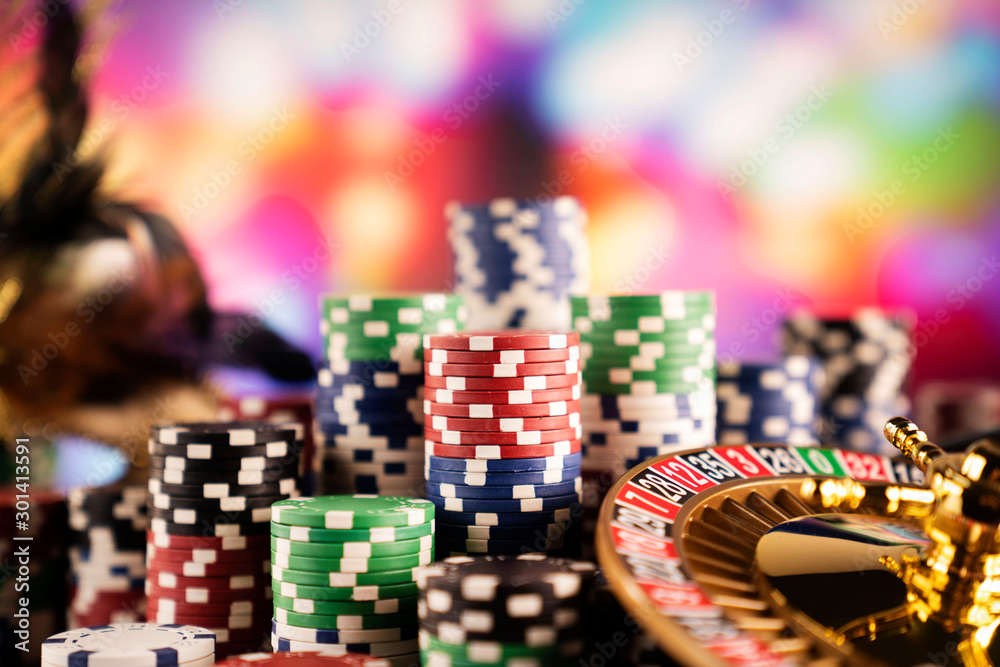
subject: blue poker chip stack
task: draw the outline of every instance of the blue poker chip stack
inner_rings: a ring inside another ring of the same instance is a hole
[[[717,370],[717,440],[719,444],[734,445],[758,442],[773,442],[800,445],[813,445],[818,442],[817,431],[819,424],[819,399],[825,373],[818,360],[802,355],[791,355],[777,362],[727,362],[719,364]]]
[[[502,198],[483,204],[450,203],[444,211],[449,222],[448,234],[455,260],[455,291],[463,296],[469,312],[468,329],[528,328],[566,331],[571,327],[569,295],[587,293],[590,285],[590,260],[586,232],[586,213],[574,197],[559,197],[546,203]]]
[[[465,310],[460,296],[430,293],[424,294],[371,296],[363,294],[321,297],[321,332],[324,338],[325,358],[320,362],[314,408],[316,489],[321,494],[367,494],[413,496],[423,495],[423,333],[452,333],[464,328]]]
[[[819,318],[807,312],[796,313],[783,323],[785,354],[804,354],[817,357],[822,364],[826,376],[821,395],[822,400],[821,411],[823,422],[819,435],[821,443],[858,451],[894,455],[899,453],[884,439],[883,429],[887,420],[894,416],[908,414],[909,402],[904,393],[912,361],[913,348],[910,338],[912,319],[904,314],[887,312],[877,309],[861,309],[848,318]]]

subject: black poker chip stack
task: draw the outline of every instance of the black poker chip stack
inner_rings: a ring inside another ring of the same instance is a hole
[[[592,603],[597,574],[596,566],[588,562],[546,557],[542,555],[498,556],[452,557],[422,569],[418,576],[420,595],[418,607],[422,664],[428,667],[483,664],[517,667],[567,667],[578,664],[585,652],[589,639],[585,620],[588,608]]]
[[[79,487],[71,489],[68,495],[70,528],[73,545],[70,549],[71,579],[71,599],[67,621],[70,629],[142,621],[145,611],[145,556],[147,520],[146,515],[146,487],[119,483],[102,487]]]
[[[148,484],[147,620],[158,623],[201,626],[215,632],[217,639],[216,655],[220,657],[259,649],[266,644],[272,614],[269,534],[272,503],[299,496],[299,456],[303,449],[303,426],[297,423],[233,422],[188,424],[153,427],[149,443],[150,477]]]
[[[826,377],[821,396],[823,424],[818,435],[822,443],[858,451],[894,455],[898,452],[882,436],[884,424],[893,416],[908,414],[910,405],[904,394],[915,348],[911,343],[912,318],[902,313],[891,313],[876,309],[861,309],[848,318],[820,318],[806,312],[794,313],[783,325],[785,354],[808,354],[821,360]]]

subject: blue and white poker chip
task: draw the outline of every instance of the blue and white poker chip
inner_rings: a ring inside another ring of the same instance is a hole
[[[72,630],[52,636],[42,642],[41,653],[42,663],[56,667],[160,667],[198,661],[214,656],[217,635],[205,628],[183,625],[163,625],[151,623],[134,623],[102,626]]]
[[[472,473],[480,473],[503,472],[508,473],[519,472],[557,470],[581,466],[582,454],[578,452],[570,454],[556,456],[518,459],[469,459],[442,457],[431,455],[426,455],[426,468],[431,471],[435,470],[447,472]]]
[[[426,493],[448,499],[499,500],[516,500],[565,496],[572,494],[579,494],[582,490],[581,478],[577,477],[571,481],[548,484],[532,484],[528,483],[505,486],[472,486],[426,482]]]
[[[272,620],[272,634],[293,641],[298,641],[321,644],[364,644],[409,641],[417,638],[418,630],[416,624],[407,627],[363,630],[315,629],[289,625]]]
[[[567,523],[573,520],[582,518],[583,511],[581,505],[567,508],[549,511],[533,512],[461,512],[439,509],[436,513],[437,525],[447,524],[452,525],[501,526],[537,526],[556,523]]]
[[[447,498],[427,493],[425,498],[433,503],[438,510],[461,513],[511,513],[536,514],[570,508],[581,503],[581,494],[575,493],[552,497],[508,500],[484,500],[457,498]],[[448,515],[441,515],[441,520],[446,523]]]
[[[449,472],[427,468],[425,472],[427,481],[438,484],[453,484],[473,487],[496,486],[554,484],[571,481],[579,477],[581,469],[577,467],[535,471],[476,473]]]
[[[436,536],[440,538],[464,539],[501,540],[521,540],[536,537],[555,539],[581,529],[582,522],[572,522],[560,523],[547,523],[532,525],[499,526],[493,525],[463,525],[437,524],[436,529]]]

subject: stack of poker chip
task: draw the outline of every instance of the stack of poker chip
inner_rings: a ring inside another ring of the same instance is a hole
[[[581,514],[579,335],[528,331],[482,332],[425,336],[425,418],[427,497],[437,506],[438,554],[508,554],[546,552],[576,553],[581,535],[574,520]]]
[[[592,563],[531,555],[448,558],[422,571],[420,577],[420,647],[425,667],[465,667],[473,665],[487,665],[511,667],[575,667],[591,641],[584,618],[591,603],[597,568]]]
[[[257,653],[234,656],[216,663],[216,667],[394,667],[390,661],[364,654],[346,653],[339,655],[331,655],[314,652],[279,652],[275,653]],[[420,667],[417,663],[411,667]]]
[[[560,197],[545,204],[506,198],[493,200],[485,204],[468,204],[450,203],[444,211],[449,222],[448,235],[455,258],[456,292],[464,297],[469,310],[469,328],[484,329],[520,328],[566,330],[570,328],[569,295],[586,293],[590,286],[590,261],[586,233],[586,214],[578,201],[571,197]]]
[[[572,298],[574,328],[580,332],[584,390],[582,409],[584,432],[584,468],[591,471],[613,471],[619,475],[643,460],[677,450],[711,445],[715,439],[716,414],[715,377],[715,293],[702,291],[669,291],[660,294]]]
[[[145,553],[147,521],[146,516],[146,488],[137,485],[118,484],[106,487],[82,487],[71,489],[68,496],[71,537],[74,544],[70,547],[71,597],[68,616],[68,627],[75,628],[142,621],[145,613]]]
[[[303,449],[299,458],[299,474],[303,493],[311,493],[312,471],[315,448],[311,425],[313,420],[313,396],[310,390],[294,392],[260,392],[238,396],[223,396],[220,400],[215,418],[221,422],[265,421],[273,424],[298,423],[303,427],[304,440]]]
[[[18,486],[0,488],[0,664],[4,667],[32,667],[40,663],[38,638],[58,632],[66,627],[67,507],[65,500],[60,494],[33,489],[22,468],[16,470]],[[29,449],[27,445],[18,442],[11,459],[17,457],[22,464]],[[24,622],[30,625],[31,641],[26,642],[26,652],[16,646],[24,640]],[[28,563],[21,562],[25,551],[28,555]]]
[[[317,490],[322,493],[364,493],[405,496],[421,495],[423,481],[422,464],[424,451],[422,435],[423,355],[421,336],[425,333],[451,333],[464,328],[465,312],[461,297],[441,293],[406,296],[329,296],[322,298],[322,322],[326,357],[319,368],[314,416],[317,452],[315,463]]]
[[[904,394],[912,358],[910,337],[911,321],[906,315],[889,313],[876,309],[862,309],[849,318],[819,318],[807,312],[797,312],[783,323],[785,354],[804,354],[819,358],[826,375],[822,395],[822,442],[853,450],[891,455],[898,453],[884,438],[883,429],[888,418],[909,412],[909,403]]]
[[[815,359],[801,355],[791,355],[778,362],[723,362],[718,365],[717,394],[717,442],[726,446],[759,442],[774,442],[805,446],[817,444],[818,438],[820,395],[823,385],[824,375],[822,367]]]
[[[193,624],[208,628],[217,634],[219,656],[255,650],[265,641],[271,616],[271,591],[266,578],[270,567],[268,529],[272,503],[297,496],[298,455],[302,448],[303,428],[297,424],[276,425],[262,422],[188,424],[153,427],[149,444],[150,462],[147,549],[147,619],[162,623]]]
[[[148,623],[123,623],[70,630],[47,638],[41,644],[42,667],[123,667],[128,666],[185,667],[209,667],[215,663],[216,647],[216,635],[205,628],[180,624],[172,625]]]
[[[426,500],[386,496],[356,495],[352,496],[324,496],[279,502],[272,506],[271,541],[274,596],[274,616],[271,639],[275,651],[321,651],[328,654],[352,652],[384,657],[392,667],[409,667],[417,659],[417,598],[416,571],[434,560],[434,506]]]

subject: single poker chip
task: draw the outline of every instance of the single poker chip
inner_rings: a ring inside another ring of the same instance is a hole
[[[419,648],[419,642],[412,640],[404,642],[392,642],[385,644],[355,644],[344,646],[298,642],[271,634],[271,646],[275,652],[267,655],[284,656],[284,662],[265,662],[264,667],[326,667],[397,667],[391,663],[397,656],[416,655]],[[420,667],[420,660],[416,660],[401,667]],[[254,662],[238,663],[240,665],[255,666],[261,664]],[[395,656],[392,658],[380,658],[372,657],[380,655]],[[399,651],[399,653],[388,653],[388,651]]]
[[[551,349],[523,349],[488,351],[469,351],[430,349],[425,352],[425,363],[452,364],[509,364],[546,363],[577,360],[581,357],[579,347],[571,347]]]
[[[214,577],[185,577],[174,573],[158,571],[150,571],[147,577],[146,584],[155,586],[161,589],[196,590],[216,590],[226,592],[252,591],[261,587],[267,583],[267,577],[262,575],[237,575]],[[160,590],[161,595],[166,594]],[[205,599],[200,601],[209,601]]]
[[[470,512],[474,513],[485,512],[495,513],[514,512],[541,512],[568,508],[582,503],[582,495],[578,492],[558,496],[509,500],[454,498],[441,497],[428,492],[427,499],[440,509],[452,512]]]
[[[334,449],[340,451],[353,451],[357,450],[370,451],[397,451],[401,452],[412,451],[420,451],[422,439],[419,435],[409,436],[367,436],[363,437],[342,435],[338,434],[326,435],[321,431],[317,431],[317,449],[322,452],[326,449]]]
[[[420,646],[428,652],[443,653],[458,664],[470,663],[477,664],[495,664],[497,660],[526,659],[534,659],[542,662],[533,663],[543,667],[582,654],[583,647],[582,641],[568,642],[555,646],[535,646],[528,644],[518,644],[474,641],[458,645],[445,642],[436,636],[422,629],[418,634]],[[532,663],[515,662],[514,665],[523,665],[527,667],[535,667]]]
[[[271,522],[270,528],[272,536],[300,542],[331,543],[358,542],[387,543],[421,538],[433,534],[435,525],[433,520],[419,525],[399,527],[379,527],[348,530],[315,528],[299,526],[288,526]]]
[[[257,615],[261,612],[270,612],[272,606],[270,600],[241,600],[229,602],[209,603],[193,603],[155,596],[151,596],[147,601],[147,611],[181,614],[196,616],[250,616]]]
[[[478,331],[439,335],[426,333],[423,338],[423,347],[429,349],[477,351],[547,349],[558,349],[567,348],[579,344],[579,334],[573,332],[565,333],[494,331]]]
[[[149,509],[166,510],[196,510],[200,512],[212,512],[247,511],[256,508],[269,507],[274,503],[288,498],[287,494],[251,496],[242,495],[221,497],[223,498],[177,496],[160,493],[151,493],[149,497]]]
[[[438,483],[428,482],[426,488],[427,494],[448,499],[506,500],[533,499],[564,496],[571,494],[578,494],[582,492],[582,482],[578,476],[569,481],[546,484],[517,484],[510,486],[468,486],[460,484]]]
[[[413,623],[415,614],[411,611],[392,614],[368,615],[327,615],[298,613],[279,608],[274,608],[274,620],[282,624],[313,628],[348,630],[362,630],[400,627],[404,625]]]
[[[563,483],[572,482],[580,477],[581,467],[575,467],[528,472],[526,471],[506,473],[501,472],[481,473],[471,473],[447,472],[431,469],[426,470],[426,478],[428,485],[433,484],[438,488],[447,485],[455,485],[475,488],[510,487],[523,486],[536,487],[540,485],[556,485]]]
[[[278,440],[265,444],[234,447],[228,444],[193,443],[182,445],[167,445],[150,440],[148,446],[149,455],[165,457],[182,457],[194,460],[238,459],[246,457],[280,458],[288,456],[294,449],[288,441]]]
[[[548,603],[580,599],[587,596],[596,582],[597,569],[594,564],[586,561],[525,555],[521,556],[489,556],[474,558],[448,558],[422,570],[418,582],[422,591],[428,592],[428,611],[444,614],[458,613],[463,602],[478,603],[500,603],[504,606],[521,605],[514,617],[531,618]],[[430,591],[439,591],[447,594],[431,598]]]
[[[222,482],[245,486],[279,482],[282,478],[296,477],[297,471],[290,465],[283,468],[268,470],[253,470],[201,472],[150,469],[149,473],[150,477],[171,484],[198,485]]]
[[[266,535],[268,531],[266,523],[240,523],[237,518],[228,516],[235,513],[225,513],[218,522],[203,522],[197,525],[183,524],[176,523],[167,518],[157,517],[152,517],[149,522],[148,530],[156,534],[175,535],[197,537],[225,537]]]
[[[55,635],[44,640],[41,645],[41,655],[43,663],[56,667],[159,667],[163,665],[180,664],[213,657],[216,646],[216,636],[200,627],[171,625],[167,626],[150,623],[135,623],[102,626],[72,630]]]
[[[271,573],[272,579],[283,582],[299,584],[310,586],[322,586],[355,588],[361,586],[379,586],[389,584],[400,584],[415,581],[415,573],[420,567],[416,567],[402,570],[361,573],[317,572],[286,569],[276,566],[271,566]]]
[[[339,558],[358,559],[407,555],[432,550],[434,543],[433,534],[416,539],[387,543],[355,542],[331,543],[315,543],[289,540],[272,536],[270,542],[272,553],[317,558]]]
[[[510,432],[461,431],[455,430],[442,431],[430,428],[424,428],[425,439],[442,444],[463,445],[494,445],[498,446],[511,445],[537,445],[578,439],[582,437],[582,426],[569,427],[546,430]]]
[[[274,607],[300,613],[330,615],[370,615],[397,614],[407,612],[415,612],[417,608],[417,595],[404,598],[385,599],[374,601],[333,601],[286,597],[279,594],[274,594]]]
[[[196,498],[223,498],[239,496],[265,496],[286,495],[298,492],[298,481],[296,477],[289,477],[276,482],[260,484],[246,485],[231,484],[222,482],[197,484],[174,484],[163,482],[154,478],[148,480],[147,487],[151,494],[160,494],[170,496]]]
[[[431,441],[425,441],[425,450],[427,454],[438,457],[472,459],[501,459],[534,458],[560,456],[565,456],[581,451],[581,444],[579,440],[572,440],[557,443],[533,445],[458,445],[444,444]]]
[[[270,506],[254,508],[249,508],[245,510],[205,510],[185,509],[163,510],[151,508],[146,511],[151,520],[162,520],[171,522],[178,525],[187,525],[194,527],[213,525],[240,526],[249,523],[265,523],[269,520],[270,512]]]
[[[582,455],[580,452],[567,455],[497,460],[466,459],[434,456],[431,452],[425,455],[425,469],[429,471],[441,471],[463,473],[491,473],[495,472],[508,473],[528,471],[535,471],[560,470],[568,468],[579,467],[582,461]]]
[[[580,385],[584,375],[578,372],[568,374],[528,375],[509,377],[475,376],[467,377],[452,375],[442,377],[427,375],[425,379],[425,397],[436,400],[431,394],[438,395],[430,389],[445,389],[454,391],[485,392],[539,391],[572,388]]]
[[[529,376],[556,376],[577,374],[580,370],[580,364],[578,359],[564,361],[533,363],[459,364],[428,362],[424,362],[424,369],[427,377],[499,378],[513,378]]]
[[[193,459],[182,456],[149,456],[149,466],[151,471],[173,471],[206,474],[233,475],[243,471],[269,471],[289,469],[293,469],[297,461],[297,456],[290,456],[275,458],[260,456],[246,456],[229,459]]]
[[[419,591],[415,582],[396,584],[376,585],[356,587],[344,587],[312,586],[272,580],[273,593],[293,598],[334,601],[338,600],[347,601],[369,601],[404,598],[417,595]]]
[[[231,590],[223,589],[189,587],[181,588],[166,588],[147,581],[144,589],[149,599],[172,600],[180,603],[195,604],[225,604],[243,601],[266,601],[268,597],[261,583],[257,589],[247,589],[243,588]]]
[[[433,416],[442,416],[452,418],[475,419],[492,419],[555,417],[581,412],[581,401],[556,401],[527,405],[461,404],[443,404],[424,399],[423,403],[426,423],[432,423]]]
[[[486,419],[482,418],[462,418],[439,416],[431,416],[426,423],[426,427],[442,431],[491,431],[505,433],[511,432],[534,431],[574,428],[581,424],[581,416],[577,411],[564,416],[542,417]]]
[[[261,548],[242,550],[187,549],[177,549],[161,548],[151,544],[147,548],[147,558],[152,561],[194,562],[209,563],[226,563],[253,562],[258,561],[263,550]]]
[[[324,460],[333,460],[339,463],[349,462],[356,463],[408,463],[421,460],[423,454],[422,450],[390,450],[368,449],[340,449],[336,447],[328,447],[319,453],[319,459]]]
[[[358,558],[311,558],[286,554],[272,553],[271,560],[275,566],[285,569],[319,572],[358,573],[370,573],[382,571],[389,571],[413,568],[428,564],[433,561],[433,552],[429,550],[415,554],[386,557]]]
[[[154,425],[150,430],[150,441],[165,445],[184,445],[196,443],[224,444],[236,449],[252,446],[262,445],[279,440],[295,441],[303,439],[304,430],[301,424],[294,422],[279,424],[263,421],[249,422],[215,422],[183,423],[171,425]]]
[[[262,612],[256,615],[242,616],[216,616],[212,615],[200,616],[162,611],[151,612],[147,611],[147,619],[158,623],[185,625],[195,625],[201,627],[223,628],[237,630],[248,629],[260,627],[266,622],[270,614]]]
[[[309,628],[290,625],[272,620],[272,634],[291,640],[322,644],[344,644],[379,643],[409,641],[417,637],[418,631],[415,623],[408,623],[396,628],[385,628],[366,630],[348,630]]]
[[[196,537],[159,534],[146,531],[146,543],[162,549],[207,549],[215,551],[240,551],[267,547],[268,541],[267,536],[256,536],[250,537],[244,536],[219,538],[215,537]]]
[[[558,523],[539,525],[515,526],[493,526],[459,525],[442,524],[438,530],[438,537],[450,539],[504,540],[557,539],[580,533],[582,523]]]
[[[281,501],[271,506],[272,521],[279,524],[321,528],[354,530],[364,528],[414,526],[430,522],[434,517],[433,505],[424,500],[415,498],[354,495],[350,496],[329,496]]]
[[[582,518],[582,507],[577,504],[569,508],[537,512],[459,512],[443,510],[439,510],[442,524],[447,523],[451,525],[502,526],[537,526],[558,523],[567,523],[573,520]]]
[[[580,535],[577,534],[559,538],[532,538],[521,540],[441,539],[440,554],[449,556],[491,554],[495,555],[508,554],[551,554],[556,551],[562,553],[579,547]]]
[[[239,575],[267,574],[270,562],[266,559],[244,563],[213,563],[183,562],[160,561],[151,558],[148,562],[148,571],[167,572],[186,577],[229,577]]]
[[[579,401],[583,393],[580,385],[574,385],[565,388],[557,389],[525,390],[501,390],[465,391],[428,387],[425,391],[425,398],[436,403],[465,405],[476,404],[509,405],[531,405],[556,401]]]

